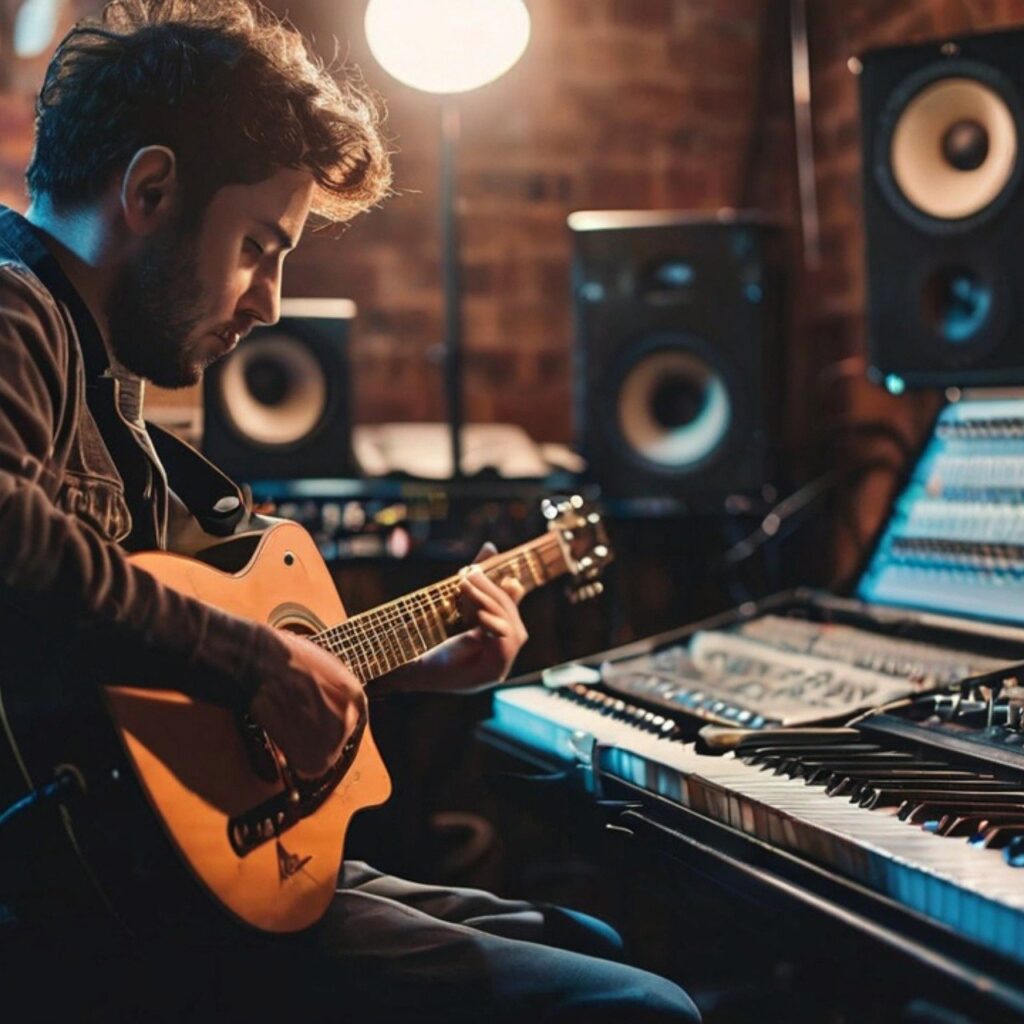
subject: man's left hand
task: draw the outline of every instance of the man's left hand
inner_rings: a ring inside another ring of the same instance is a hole
[[[372,686],[379,692],[394,691],[465,692],[505,679],[528,635],[519,613],[518,605],[526,591],[517,580],[507,578],[499,584],[493,581],[474,563],[463,576],[457,598],[461,616],[469,629],[434,648],[412,663],[391,673]],[[494,546],[488,543],[483,546],[475,561],[483,561],[496,553]]]

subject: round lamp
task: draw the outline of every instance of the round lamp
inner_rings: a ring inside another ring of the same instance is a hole
[[[402,83],[441,97],[440,201],[441,253],[445,316],[445,387],[451,443],[452,478],[462,475],[463,388],[462,383],[462,322],[455,164],[460,131],[459,105],[453,95],[480,87],[500,77],[520,59],[530,39],[530,16],[522,0],[369,0],[364,20],[368,46],[383,69]]]
[[[530,16],[522,0],[369,0],[365,17],[366,38],[374,57],[387,72],[403,83],[426,92],[445,94],[469,91],[496,79],[510,69],[523,54],[530,38]]]

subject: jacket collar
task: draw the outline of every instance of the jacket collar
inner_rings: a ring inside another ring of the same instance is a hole
[[[83,355],[87,376],[92,379],[104,375],[109,367],[109,358],[98,327],[86,304],[61,268],[57,260],[46,246],[39,231],[25,218],[14,210],[0,205],[0,257],[6,254],[25,266],[39,279],[59,303],[65,306],[74,323]]]

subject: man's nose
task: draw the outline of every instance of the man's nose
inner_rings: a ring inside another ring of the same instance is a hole
[[[262,274],[254,282],[249,297],[248,307],[261,323],[268,325],[275,325],[280,320],[281,292],[281,275],[279,271],[272,274]]]

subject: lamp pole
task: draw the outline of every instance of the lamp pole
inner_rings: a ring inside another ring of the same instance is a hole
[[[441,105],[440,183],[441,249],[445,320],[444,370],[445,390],[449,424],[453,480],[462,477],[463,378],[462,355],[462,317],[458,217],[456,201],[456,162],[461,126],[460,112],[455,99],[445,93]]]
[[[440,181],[440,231],[445,327],[444,350],[444,385],[449,421],[453,479],[462,477],[463,401],[462,346],[462,308],[460,283],[458,215],[456,200],[456,162],[460,131],[460,111],[452,95],[480,87],[500,77],[519,60],[530,38],[530,15],[522,0],[368,0],[365,17],[367,42],[380,65],[402,83],[441,96]]]

